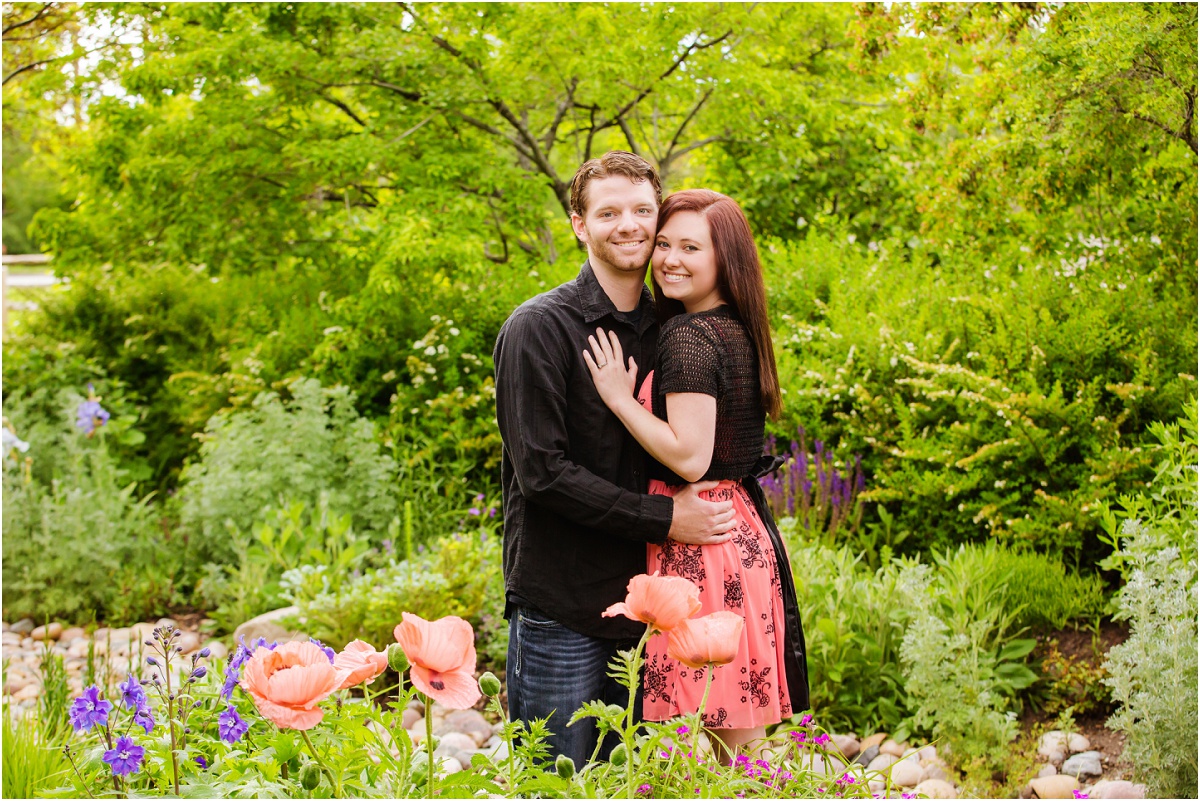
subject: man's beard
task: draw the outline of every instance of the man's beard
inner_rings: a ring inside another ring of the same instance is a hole
[[[645,270],[650,258],[652,247],[648,240],[645,245],[643,253],[639,255],[630,254],[620,250],[606,240],[594,243],[593,248],[597,257],[617,270],[623,272],[631,272]]]

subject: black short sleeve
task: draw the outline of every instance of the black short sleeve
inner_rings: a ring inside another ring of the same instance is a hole
[[[664,394],[677,393],[698,393],[719,397],[719,371],[721,367],[720,356],[710,333],[691,321],[681,319],[667,324],[662,330],[659,343],[659,360],[662,372],[656,378],[659,391]]]

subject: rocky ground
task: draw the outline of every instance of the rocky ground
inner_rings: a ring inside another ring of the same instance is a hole
[[[170,623],[184,631],[179,641],[185,656],[206,645],[215,658],[224,658],[229,651],[219,640],[207,640],[199,632],[200,617],[141,623],[125,628],[99,628],[90,636],[82,628],[66,628],[57,623],[37,627],[29,619],[2,625],[3,658],[7,665],[3,689],[7,707],[18,715],[34,711],[42,691],[41,666],[45,652],[62,655],[71,695],[81,694],[90,654],[95,675],[118,682],[128,674],[135,663],[144,664],[145,642],[155,626]],[[1079,792],[1093,798],[1144,798],[1144,787],[1127,782],[1132,767],[1121,760],[1122,738],[1104,727],[1102,716],[1094,720],[1085,719],[1075,732],[1047,731],[1038,742],[1040,773],[1021,791],[1022,798],[1075,798]],[[892,740],[883,732],[859,739],[851,735],[832,735],[832,744],[848,763],[857,763],[872,771],[887,772],[900,792],[938,798],[958,798],[953,772],[931,745],[917,746]],[[432,711],[437,754],[445,771],[455,772],[468,766],[475,752],[502,759],[506,746],[497,734],[501,725],[489,723],[479,710],[445,711],[435,704]],[[403,711],[403,726],[415,744],[425,738],[424,708],[416,701]],[[830,773],[844,769],[837,757],[811,759],[811,769]],[[872,783],[873,792],[884,791],[884,783]],[[250,639],[262,632],[246,628]],[[283,631],[265,633],[288,637]],[[1027,727],[1039,722],[1026,720]]]

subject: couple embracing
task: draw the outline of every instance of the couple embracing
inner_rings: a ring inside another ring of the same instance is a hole
[[[660,179],[652,165],[632,153],[614,151],[581,165],[571,184],[571,224],[589,256],[576,278],[519,306],[502,328],[495,347],[497,414],[503,445],[505,615],[511,623],[506,682],[511,716],[526,721],[549,717],[550,749],[583,765],[596,746],[597,730],[590,718],[568,727],[573,712],[590,700],[626,705],[628,692],[606,673],[618,650],[634,647],[645,626],[620,617],[601,617],[606,608],[624,599],[629,580],[646,572],[687,578],[700,587],[702,615],[726,609],[744,618],[736,660],[716,670],[704,717],[705,726],[724,743],[726,755],[765,736],[765,728],[809,707],[804,642],[786,553],[755,477],[776,465],[763,456],[765,416],[779,414],[780,392],[770,336],[762,272],[749,224],[733,199],[707,190],[683,190],[662,201]],[[663,720],[697,711],[704,689],[703,671],[694,671],[667,655],[667,635],[657,634],[648,642],[639,710],[646,720]],[[653,295],[644,283],[648,261],[652,270]]]

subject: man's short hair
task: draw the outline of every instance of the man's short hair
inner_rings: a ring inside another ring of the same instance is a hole
[[[571,182],[570,204],[572,213],[584,217],[587,205],[587,186],[593,179],[602,179],[616,175],[625,176],[635,182],[649,181],[654,189],[657,204],[662,205],[662,191],[660,178],[655,167],[641,157],[627,151],[613,150],[598,158],[589,160],[580,166]]]

